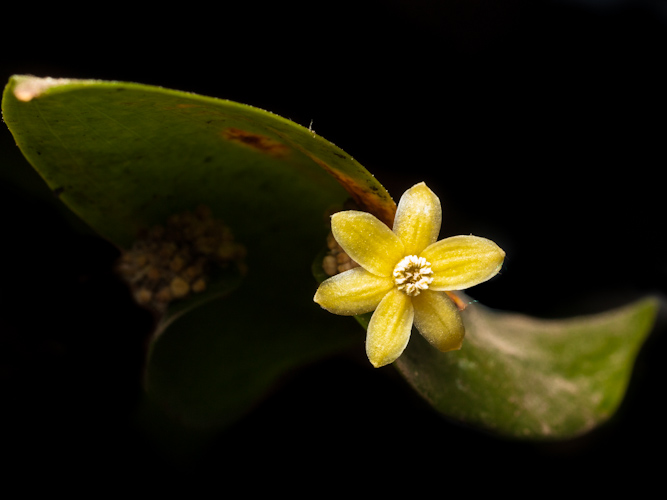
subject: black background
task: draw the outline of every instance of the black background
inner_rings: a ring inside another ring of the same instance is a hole
[[[471,291],[472,296],[488,306],[544,317],[558,317],[605,310],[649,293],[665,294],[667,279],[663,190],[667,32],[667,13],[658,1],[396,0],[387,2],[273,3],[162,6],[102,5],[86,10],[13,7],[3,18],[5,33],[0,68],[3,82],[12,74],[133,81],[234,100],[266,109],[312,128],[364,164],[398,199],[404,190],[423,179],[441,197],[444,211],[443,236],[472,233],[495,239],[509,254],[501,276]],[[292,373],[246,418],[213,440],[204,455],[189,465],[173,461],[133,426],[132,416],[140,397],[141,361],[152,318],[134,306],[109,269],[117,250],[92,235],[77,232],[21,157],[7,130],[0,131],[4,277],[0,285],[2,437],[18,471],[123,479],[129,477],[214,479],[225,485],[245,480],[245,473],[287,481],[297,490],[305,477],[324,486],[358,484],[445,488],[466,485],[470,492],[517,490],[539,481],[540,488],[601,487],[622,480],[645,484],[665,444],[661,355],[665,347],[662,321],[641,353],[627,399],[613,420],[585,437],[566,443],[538,444],[508,442],[447,421],[431,412],[391,369],[374,370],[364,361],[363,348]]]

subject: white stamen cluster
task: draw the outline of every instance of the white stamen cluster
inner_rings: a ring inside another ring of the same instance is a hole
[[[396,266],[393,273],[395,283],[400,290],[410,296],[416,296],[423,290],[427,290],[434,279],[430,276],[434,273],[430,267],[432,265],[424,259],[426,258],[410,255],[401,260]]]

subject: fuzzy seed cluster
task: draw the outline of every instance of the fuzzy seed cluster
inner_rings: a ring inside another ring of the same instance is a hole
[[[359,264],[357,263],[348,256],[336,241],[332,233],[329,233],[327,237],[327,245],[329,250],[323,259],[322,268],[328,276],[333,276],[337,274],[359,266]]]
[[[140,304],[162,313],[171,301],[185,298],[194,293],[200,293],[206,289],[208,276],[214,266],[226,266],[233,262],[241,266],[246,251],[243,246],[235,242],[231,230],[219,220],[213,218],[209,208],[201,206],[193,213],[187,212],[170,216],[164,226],[155,226],[144,232],[130,249],[122,254],[116,266],[116,270],[124,281],[129,285],[135,299]]]
[[[329,276],[333,276],[340,273],[359,266],[360,265],[349,257],[335,239],[331,231],[327,234],[327,244],[328,250],[323,259],[322,266],[325,273]],[[358,206],[350,198],[343,204],[343,210],[358,210]],[[335,210],[327,215],[331,216],[339,210]]]

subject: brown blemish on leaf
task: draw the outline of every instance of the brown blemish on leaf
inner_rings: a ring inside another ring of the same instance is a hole
[[[366,211],[374,215],[388,226],[393,228],[393,222],[397,207],[389,194],[379,183],[375,184],[364,179],[358,179],[345,173],[339,168],[333,167],[304,147],[297,143],[292,141],[289,136],[283,135],[278,130],[271,129],[294,148],[308,157],[336,179],[346,190],[357,204],[360,210]],[[333,154],[343,160],[352,160],[343,154],[333,151]]]
[[[393,223],[396,210],[396,203],[390,198],[382,198],[368,186],[361,185],[358,181],[336,169],[331,167],[323,161],[311,155],[310,157],[331,175],[345,188],[362,211],[368,212],[374,215],[388,226],[393,228]]]
[[[222,134],[225,139],[229,140],[277,158],[286,156],[290,150],[286,145],[269,137],[236,128],[231,127],[223,130]]]

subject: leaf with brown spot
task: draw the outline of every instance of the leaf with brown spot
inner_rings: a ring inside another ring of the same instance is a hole
[[[264,135],[231,127],[223,130],[222,134],[225,139],[256,150],[262,153],[278,158],[286,156],[290,151],[288,147],[280,142]]]
[[[4,119],[23,153],[52,189],[67,185],[62,201],[103,236],[121,246],[130,245],[139,229],[161,223],[168,214],[186,211],[202,203],[225,214],[227,219],[246,220],[250,214],[247,203],[238,203],[235,196],[220,196],[220,189],[226,185],[245,197],[258,196],[270,183],[272,197],[266,198],[267,204],[254,204],[251,219],[269,221],[274,218],[275,206],[294,205],[296,199],[303,199],[306,205],[318,197],[321,212],[312,216],[320,218],[326,208],[321,205],[345,198],[335,184],[340,183],[360,205],[384,220],[393,218],[395,204],[383,186],[365,169],[342,150],[306,128],[274,114],[243,104],[161,88],[131,83],[13,76],[3,94]]]
[[[237,241],[247,249],[247,278],[223,287],[227,298],[213,300],[192,309],[183,303],[160,337],[153,343],[146,377],[150,396],[158,406],[168,407],[176,420],[213,428],[227,423],[242,414],[286,370],[342,349],[358,338],[356,331],[344,331],[312,302],[314,282],[308,265],[325,240],[328,229],[324,214],[333,206],[342,204],[351,190],[357,200],[381,214],[394,210],[393,200],[373,176],[346,153],[304,127],[276,115],[243,104],[134,83],[45,79],[14,75],[5,89],[2,104],[4,120],[26,158],[65,204],[99,234],[122,248],[129,248],[142,229],[164,224],[170,215],[186,212],[204,204],[231,229]],[[284,269],[289,264],[289,280],[265,279]]]

